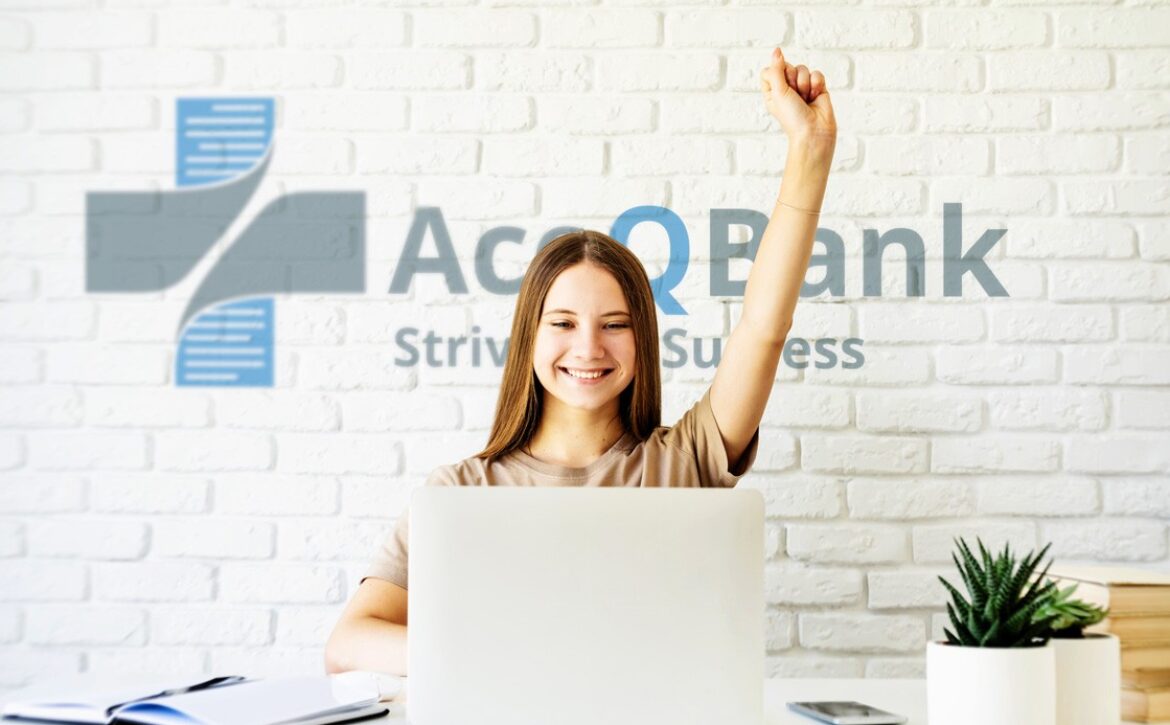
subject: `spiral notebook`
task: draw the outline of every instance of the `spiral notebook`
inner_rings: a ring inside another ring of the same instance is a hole
[[[102,723],[136,725],[323,725],[361,721],[382,716],[389,711],[379,703],[378,691],[326,676],[264,679],[247,679],[240,677],[221,677],[192,681],[159,680],[115,687],[99,686],[69,691],[57,687],[55,696],[16,695],[2,710],[2,720],[15,723]]]

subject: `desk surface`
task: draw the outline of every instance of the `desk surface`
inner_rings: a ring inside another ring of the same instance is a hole
[[[913,679],[786,679],[765,681],[765,725],[814,725],[814,721],[791,712],[786,707],[786,702],[802,700],[855,700],[908,717],[908,725],[927,725],[925,681]],[[368,722],[388,725],[406,722],[405,705],[390,701],[388,716]]]
[[[926,706],[926,684],[924,679],[773,679],[765,681],[765,725],[816,725],[815,721],[787,710],[786,702],[806,700],[854,700],[908,717],[907,725],[927,725]],[[386,703],[390,710],[387,716],[368,722],[389,725],[407,722],[403,703]],[[1121,725],[1136,725],[1124,721]]]

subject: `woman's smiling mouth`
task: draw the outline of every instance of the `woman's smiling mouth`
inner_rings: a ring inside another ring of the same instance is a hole
[[[577,380],[584,382],[589,382],[601,379],[609,374],[614,369],[610,368],[587,370],[589,369],[577,369],[558,366],[558,370]]]

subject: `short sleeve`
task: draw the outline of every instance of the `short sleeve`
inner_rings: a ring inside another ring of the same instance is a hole
[[[758,426],[747,447],[737,462],[728,462],[725,446],[712,409],[710,399],[710,387],[701,399],[683,415],[666,436],[666,442],[693,452],[698,467],[701,487],[732,487],[752,467],[758,450],[759,432]]]
[[[408,589],[409,503],[375,552],[361,580],[372,577],[388,581],[404,589]],[[428,477],[425,485],[457,485],[452,466],[443,466],[434,470]]]

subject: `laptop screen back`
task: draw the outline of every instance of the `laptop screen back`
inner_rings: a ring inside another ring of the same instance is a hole
[[[751,489],[424,487],[416,490],[411,502],[407,714],[413,725],[572,725],[762,723],[763,649],[763,499]]]

